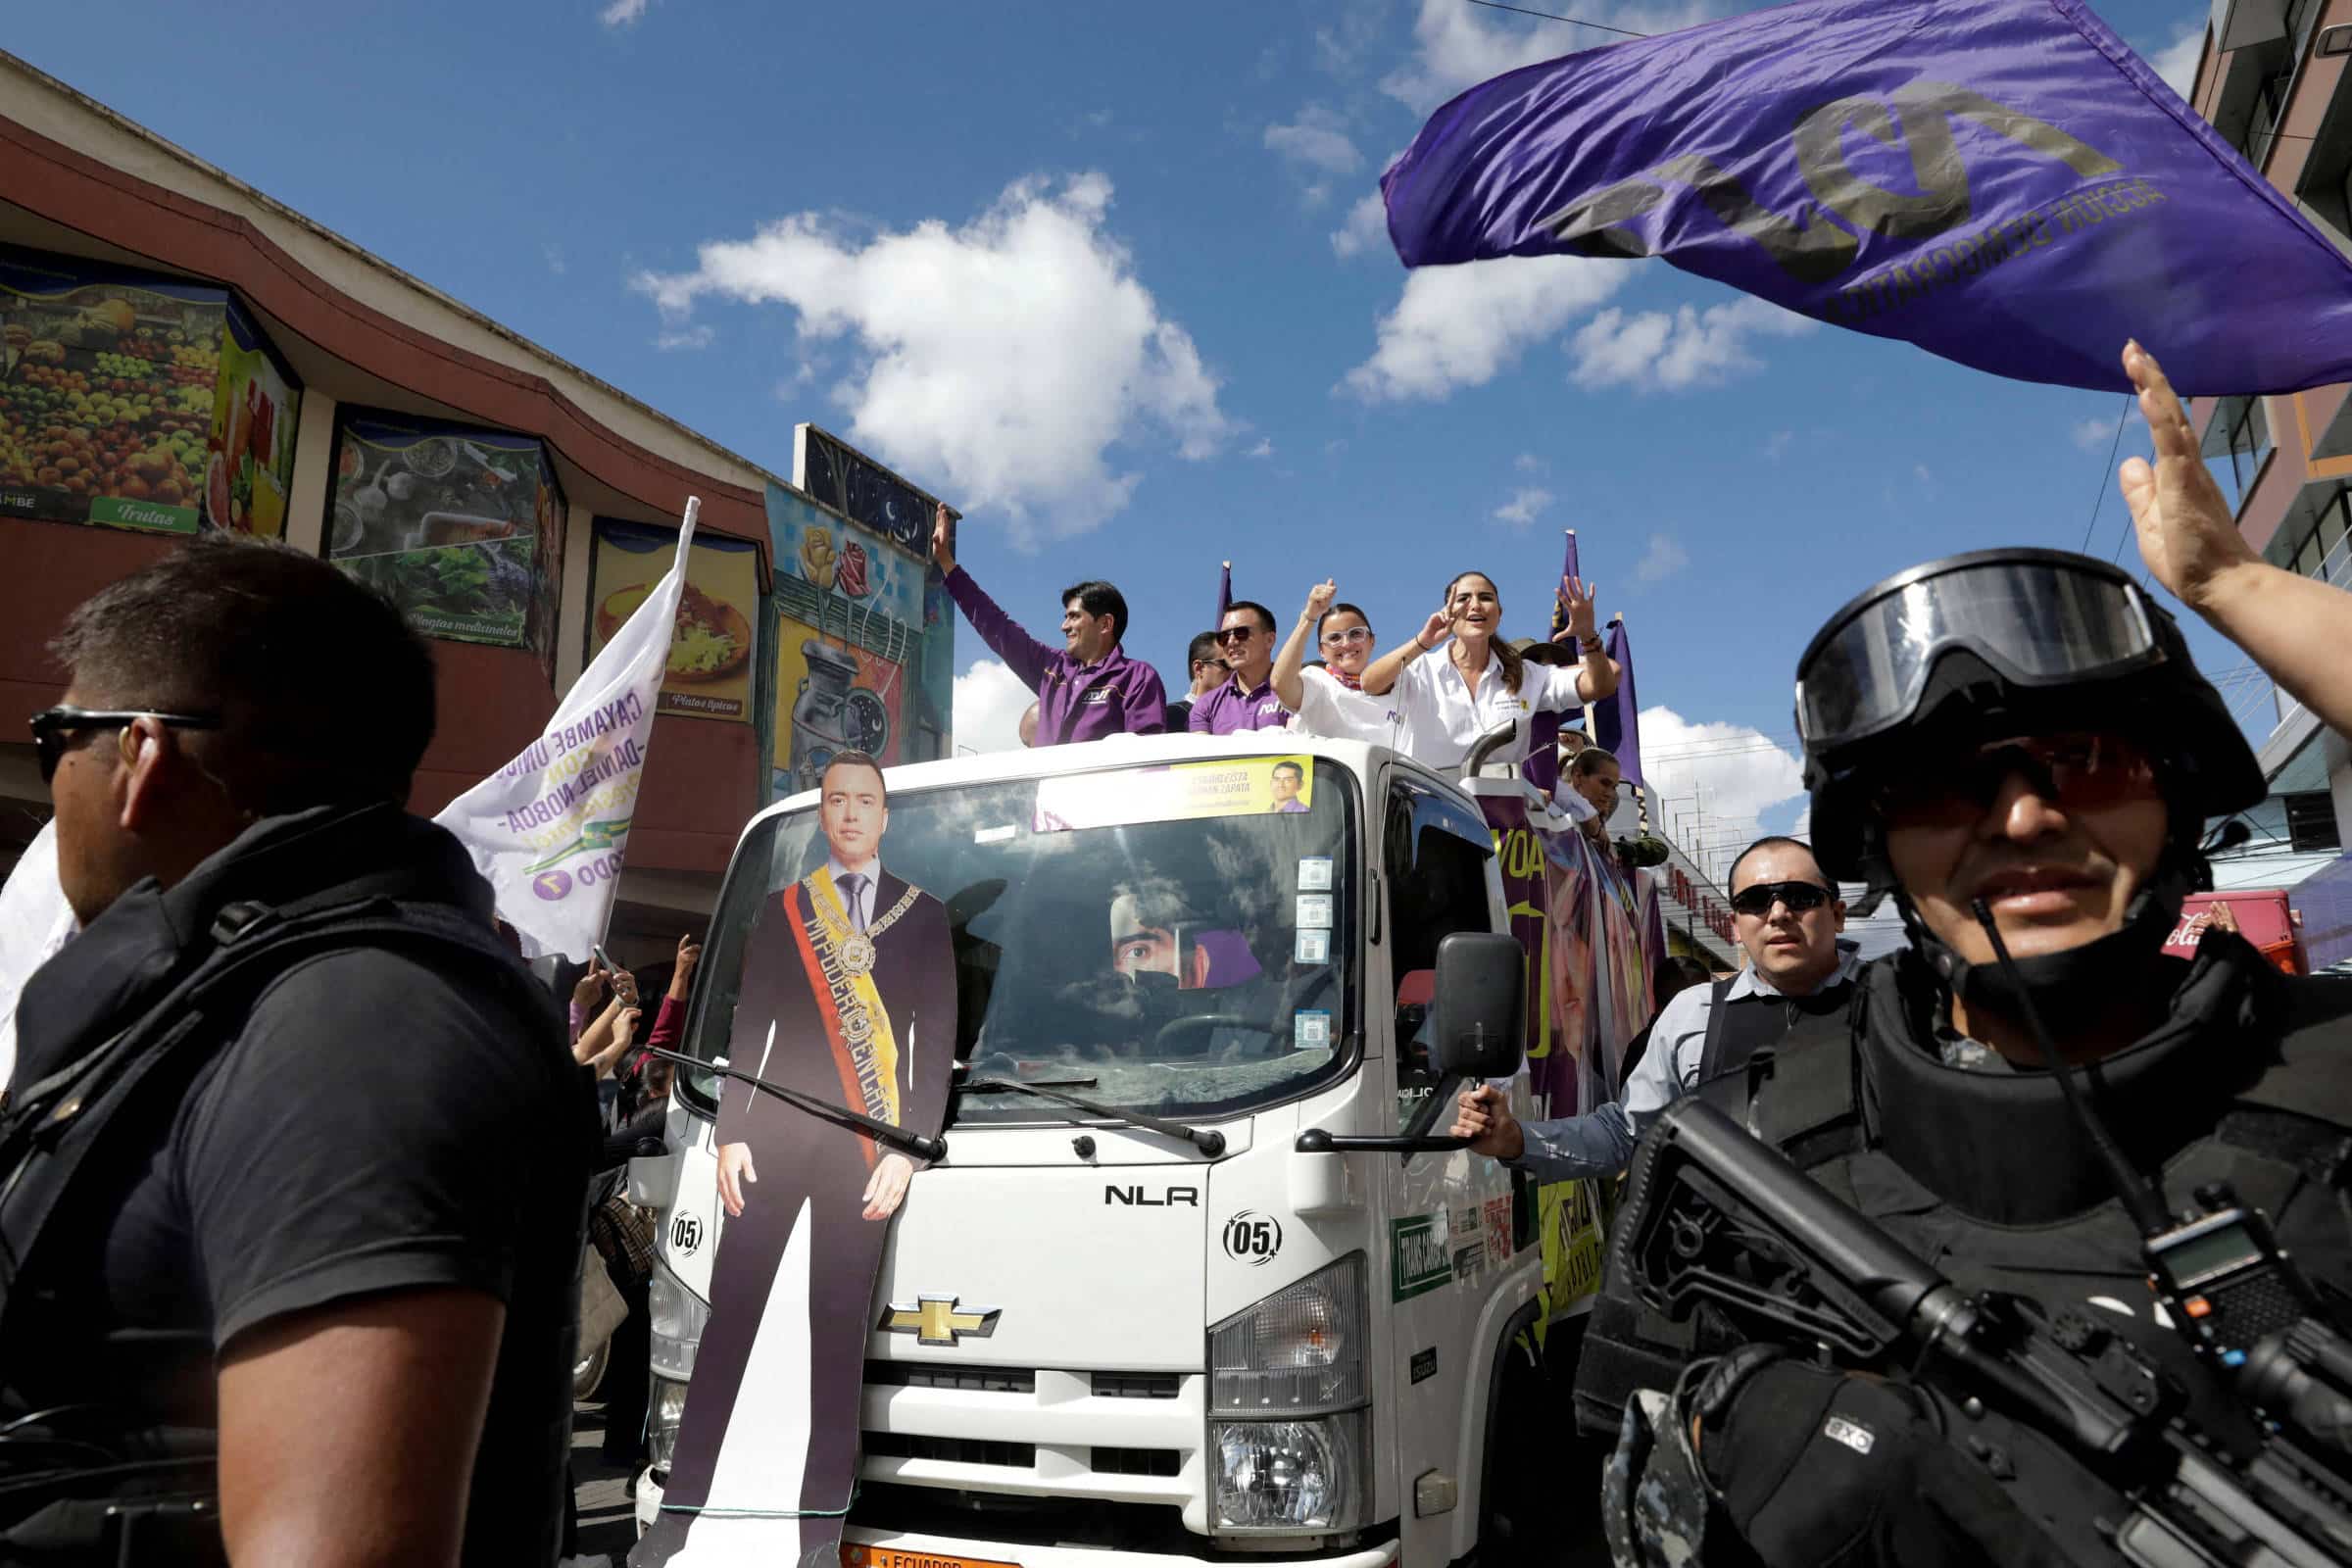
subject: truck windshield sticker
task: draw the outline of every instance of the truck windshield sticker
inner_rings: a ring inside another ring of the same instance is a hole
[[[1294,1013],[1293,1047],[1299,1050],[1324,1048],[1329,1046],[1331,1039],[1331,1013],[1323,1010],[1300,1010]]]
[[[1298,863],[1298,887],[1300,892],[1327,891],[1333,887],[1333,859],[1329,857],[1301,857]]]
[[[1440,1230],[1441,1216],[1420,1215],[1392,1219],[1392,1299],[1398,1302],[1446,1286],[1452,1279],[1452,1262]]]
[[[1319,964],[1329,960],[1331,932],[1327,929],[1299,929],[1295,932],[1294,960],[1303,964]]]
[[[1301,894],[1297,898],[1295,925],[1302,929],[1328,929],[1333,923],[1333,898],[1327,894]]]
[[[1315,772],[1308,758],[1302,757],[1234,759],[1055,776],[1038,780],[1032,831],[1044,833],[1149,822],[1249,814],[1298,814],[1312,810]]]

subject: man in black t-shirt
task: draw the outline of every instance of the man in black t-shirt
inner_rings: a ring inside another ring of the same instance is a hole
[[[83,929],[24,989],[12,1103],[105,1049],[154,1053],[162,1090],[123,1102],[44,1220],[0,1210],[23,1268],[0,1282],[0,1322],[15,1352],[0,1357],[0,1422],[69,1402],[87,1407],[75,1434],[112,1452],[194,1454],[180,1491],[214,1492],[227,1558],[236,1562],[551,1564],[563,1521],[578,1250],[592,1129],[590,1101],[553,1005],[491,936],[491,894],[454,837],[402,809],[435,713],[431,656],[395,608],[323,563],[278,547],[203,540],[118,582],[75,611],[52,648],[72,675],[65,703],[34,721],[57,810],[61,881]],[[325,936],[210,1013],[193,1049],[172,1046],[165,996],[228,943],[270,940],[259,911],[315,901],[367,919],[412,918],[433,938]],[[10,1142],[0,1181],[17,1169],[23,1144]],[[23,1162],[32,1188],[43,1182],[38,1152]],[[0,1544],[23,1516],[0,1511]]]

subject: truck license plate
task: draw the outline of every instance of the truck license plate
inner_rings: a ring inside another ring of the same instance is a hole
[[[843,1568],[1019,1568],[1019,1565],[996,1560],[960,1557],[936,1552],[845,1543],[840,1549]]]

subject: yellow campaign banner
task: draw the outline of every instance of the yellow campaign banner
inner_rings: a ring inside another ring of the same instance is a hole
[[[1597,1184],[1589,1179],[1547,1185],[1539,1190],[1539,1212],[1547,1318],[1556,1318],[1563,1310],[1599,1291],[1605,1259],[1606,1233],[1596,1197]]]
[[[703,536],[695,539],[657,711],[752,723],[759,599],[758,547],[748,540]],[[676,554],[676,531],[600,516],[595,522],[588,658],[593,659],[670,567]]]
[[[1043,832],[1240,814],[1305,813],[1312,808],[1313,769],[1309,758],[1301,756],[1240,758],[1056,776],[1039,780],[1032,831]]]

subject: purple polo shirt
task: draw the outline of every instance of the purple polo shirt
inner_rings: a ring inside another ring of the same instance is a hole
[[[1121,732],[1161,733],[1165,727],[1166,698],[1156,670],[1116,648],[1094,665],[1082,665],[1065,651],[1035,640],[999,608],[959,565],[944,579],[952,597],[986,644],[1040,698],[1036,745],[1045,746],[1087,741]]]
[[[1193,733],[1226,734],[1286,726],[1289,716],[1272,688],[1269,679],[1246,693],[1240,689],[1237,679],[1231,678],[1205,695],[1194,700],[1187,727]]]

